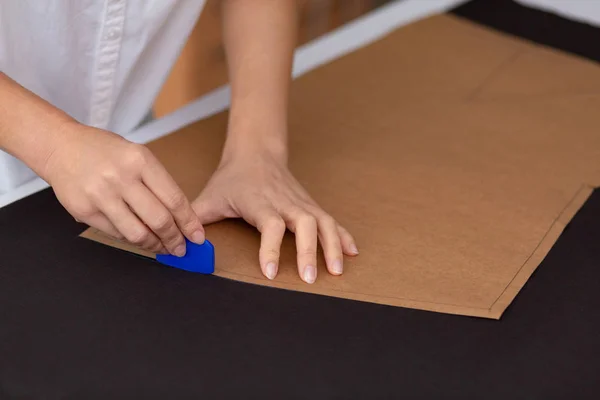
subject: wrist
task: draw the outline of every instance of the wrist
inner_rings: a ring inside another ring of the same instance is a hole
[[[281,145],[275,145],[272,143],[265,143],[261,141],[255,141],[251,143],[247,143],[244,141],[228,141],[223,150],[220,165],[236,162],[254,162],[257,160],[268,160],[275,163],[283,165],[287,165],[288,157],[287,146]]]
[[[227,136],[223,150],[222,158],[222,162],[228,162],[234,160],[238,160],[255,159],[256,157],[267,158],[277,163],[287,164],[288,157],[287,126],[283,123],[274,121],[270,121],[266,123],[252,124],[252,120],[241,123],[230,120]]]
[[[65,150],[68,145],[73,143],[77,138],[80,131],[83,125],[76,121],[71,119],[67,119],[59,122],[55,125],[46,133],[43,145],[38,148],[36,153],[29,155],[30,160],[24,160],[39,176],[47,182],[52,185],[52,165],[56,163],[56,160],[61,158],[61,149]]]
[[[70,132],[77,128],[74,126],[80,124],[75,121],[68,118],[63,120],[41,119],[43,122],[38,129],[20,129],[13,131],[13,138],[5,150],[20,160],[35,172],[36,174],[49,183],[48,164],[53,155],[59,149],[69,143],[71,135]]]

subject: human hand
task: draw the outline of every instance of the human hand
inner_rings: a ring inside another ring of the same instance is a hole
[[[316,280],[317,270],[317,246],[320,241],[325,257],[328,271],[335,276],[343,273],[343,254],[357,256],[358,252],[353,237],[328,214],[317,205],[291,173],[284,162],[267,154],[258,155],[254,153],[247,158],[237,157],[221,163],[198,198],[191,204],[204,225],[227,218],[242,218],[261,232],[261,244],[259,252],[259,261],[262,272],[268,279],[274,279],[277,274],[281,244],[286,228],[295,233],[296,238],[298,274],[305,282],[312,283]]]
[[[132,143],[113,133],[75,123],[69,125],[46,162],[42,176],[53,188],[60,202],[74,218],[121,240],[125,240],[146,250],[157,253],[169,253],[179,256],[186,255],[184,235],[193,242],[200,244],[204,242],[204,230],[201,223],[184,194],[161,164],[145,146]]]

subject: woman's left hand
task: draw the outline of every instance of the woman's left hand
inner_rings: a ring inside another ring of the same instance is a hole
[[[285,161],[266,155],[254,154],[245,158],[236,158],[222,162],[201,194],[192,204],[202,223],[207,224],[227,218],[242,218],[261,232],[261,243],[259,253],[259,261],[262,272],[268,279],[274,279],[278,270],[281,243],[286,229],[294,233],[296,238],[298,274],[307,283],[315,282],[317,275],[317,247],[319,241],[323,249],[328,271],[335,276],[343,273],[343,254],[357,256],[358,252],[353,237],[313,200],[288,169]]]

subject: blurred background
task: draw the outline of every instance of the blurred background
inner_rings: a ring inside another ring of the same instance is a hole
[[[208,0],[204,10],[179,58],[156,101],[154,107],[155,117],[161,117],[228,82],[224,49],[222,45],[219,0]],[[300,10],[300,28],[297,45],[301,45],[393,0],[300,0],[299,4]]]

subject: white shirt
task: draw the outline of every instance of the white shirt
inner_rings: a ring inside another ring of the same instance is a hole
[[[0,70],[23,86],[85,124],[112,131],[125,136],[148,114],[159,91],[203,8],[205,0],[0,0]],[[0,150],[0,194],[8,191],[34,178],[35,174],[18,160]]]

